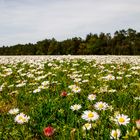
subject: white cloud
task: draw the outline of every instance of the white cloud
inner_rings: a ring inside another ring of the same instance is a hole
[[[95,33],[105,32],[109,32],[113,33],[117,30],[125,28],[126,29],[130,27],[135,29],[139,31],[140,27],[138,23],[140,22],[140,1],[136,0],[105,0],[107,1],[99,0],[4,0],[0,0],[0,46],[5,45],[11,45],[19,43],[24,43],[35,42],[47,38],[51,38],[55,37],[56,39],[61,40],[75,36],[83,37],[90,32]]]

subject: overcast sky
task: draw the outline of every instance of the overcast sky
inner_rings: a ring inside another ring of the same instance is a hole
[[[46,38],[50,39],[54,37],[58,40],[63,40],[69,38],[75,37],[75,36],[84,38],[88,33],[95,33],[99,34],[101,32],[110,33],[114,33],[116,30],[132,28],[140,32],[140,0],[0,0],[0,46],[5,45],[12,45],[20,43],[22,44],[29,43],[35,43],[40,40],[46,39]]]

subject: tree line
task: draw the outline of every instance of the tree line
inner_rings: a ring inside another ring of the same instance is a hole
[[[12,46],[6,46],[0,47],[0,55],[65,55],[69,54],[74,55],[107,55],[105,54],[112,55],[140,55],[140,33],[133,29],[129,28],[130,29],[126,30],[123,29],[115,32],[113,36],[112,37],[110,33],[106,33],[94,34],[90,33],[83,39],[79,37],[76,37],[62,41],[58,41],[54,38],[50,39],[46,39],[38,42],[34,44],[31,43],[27,44],[19,44]]]

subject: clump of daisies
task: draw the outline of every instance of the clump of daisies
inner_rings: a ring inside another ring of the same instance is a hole
[[[16,121],[14,122],[17,122],[19,124],[25,124],[23,123],[29,122],[27,121],[31,118],[23,113],[21,113],[17,115],[14,120]]]

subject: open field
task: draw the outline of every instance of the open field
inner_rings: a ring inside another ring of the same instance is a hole
[[[54,140],[107,140],[111,139],[130,140],[140,140],[140,56],[69,56],[0,56],[0,140],[43,140],[47,139]]]

